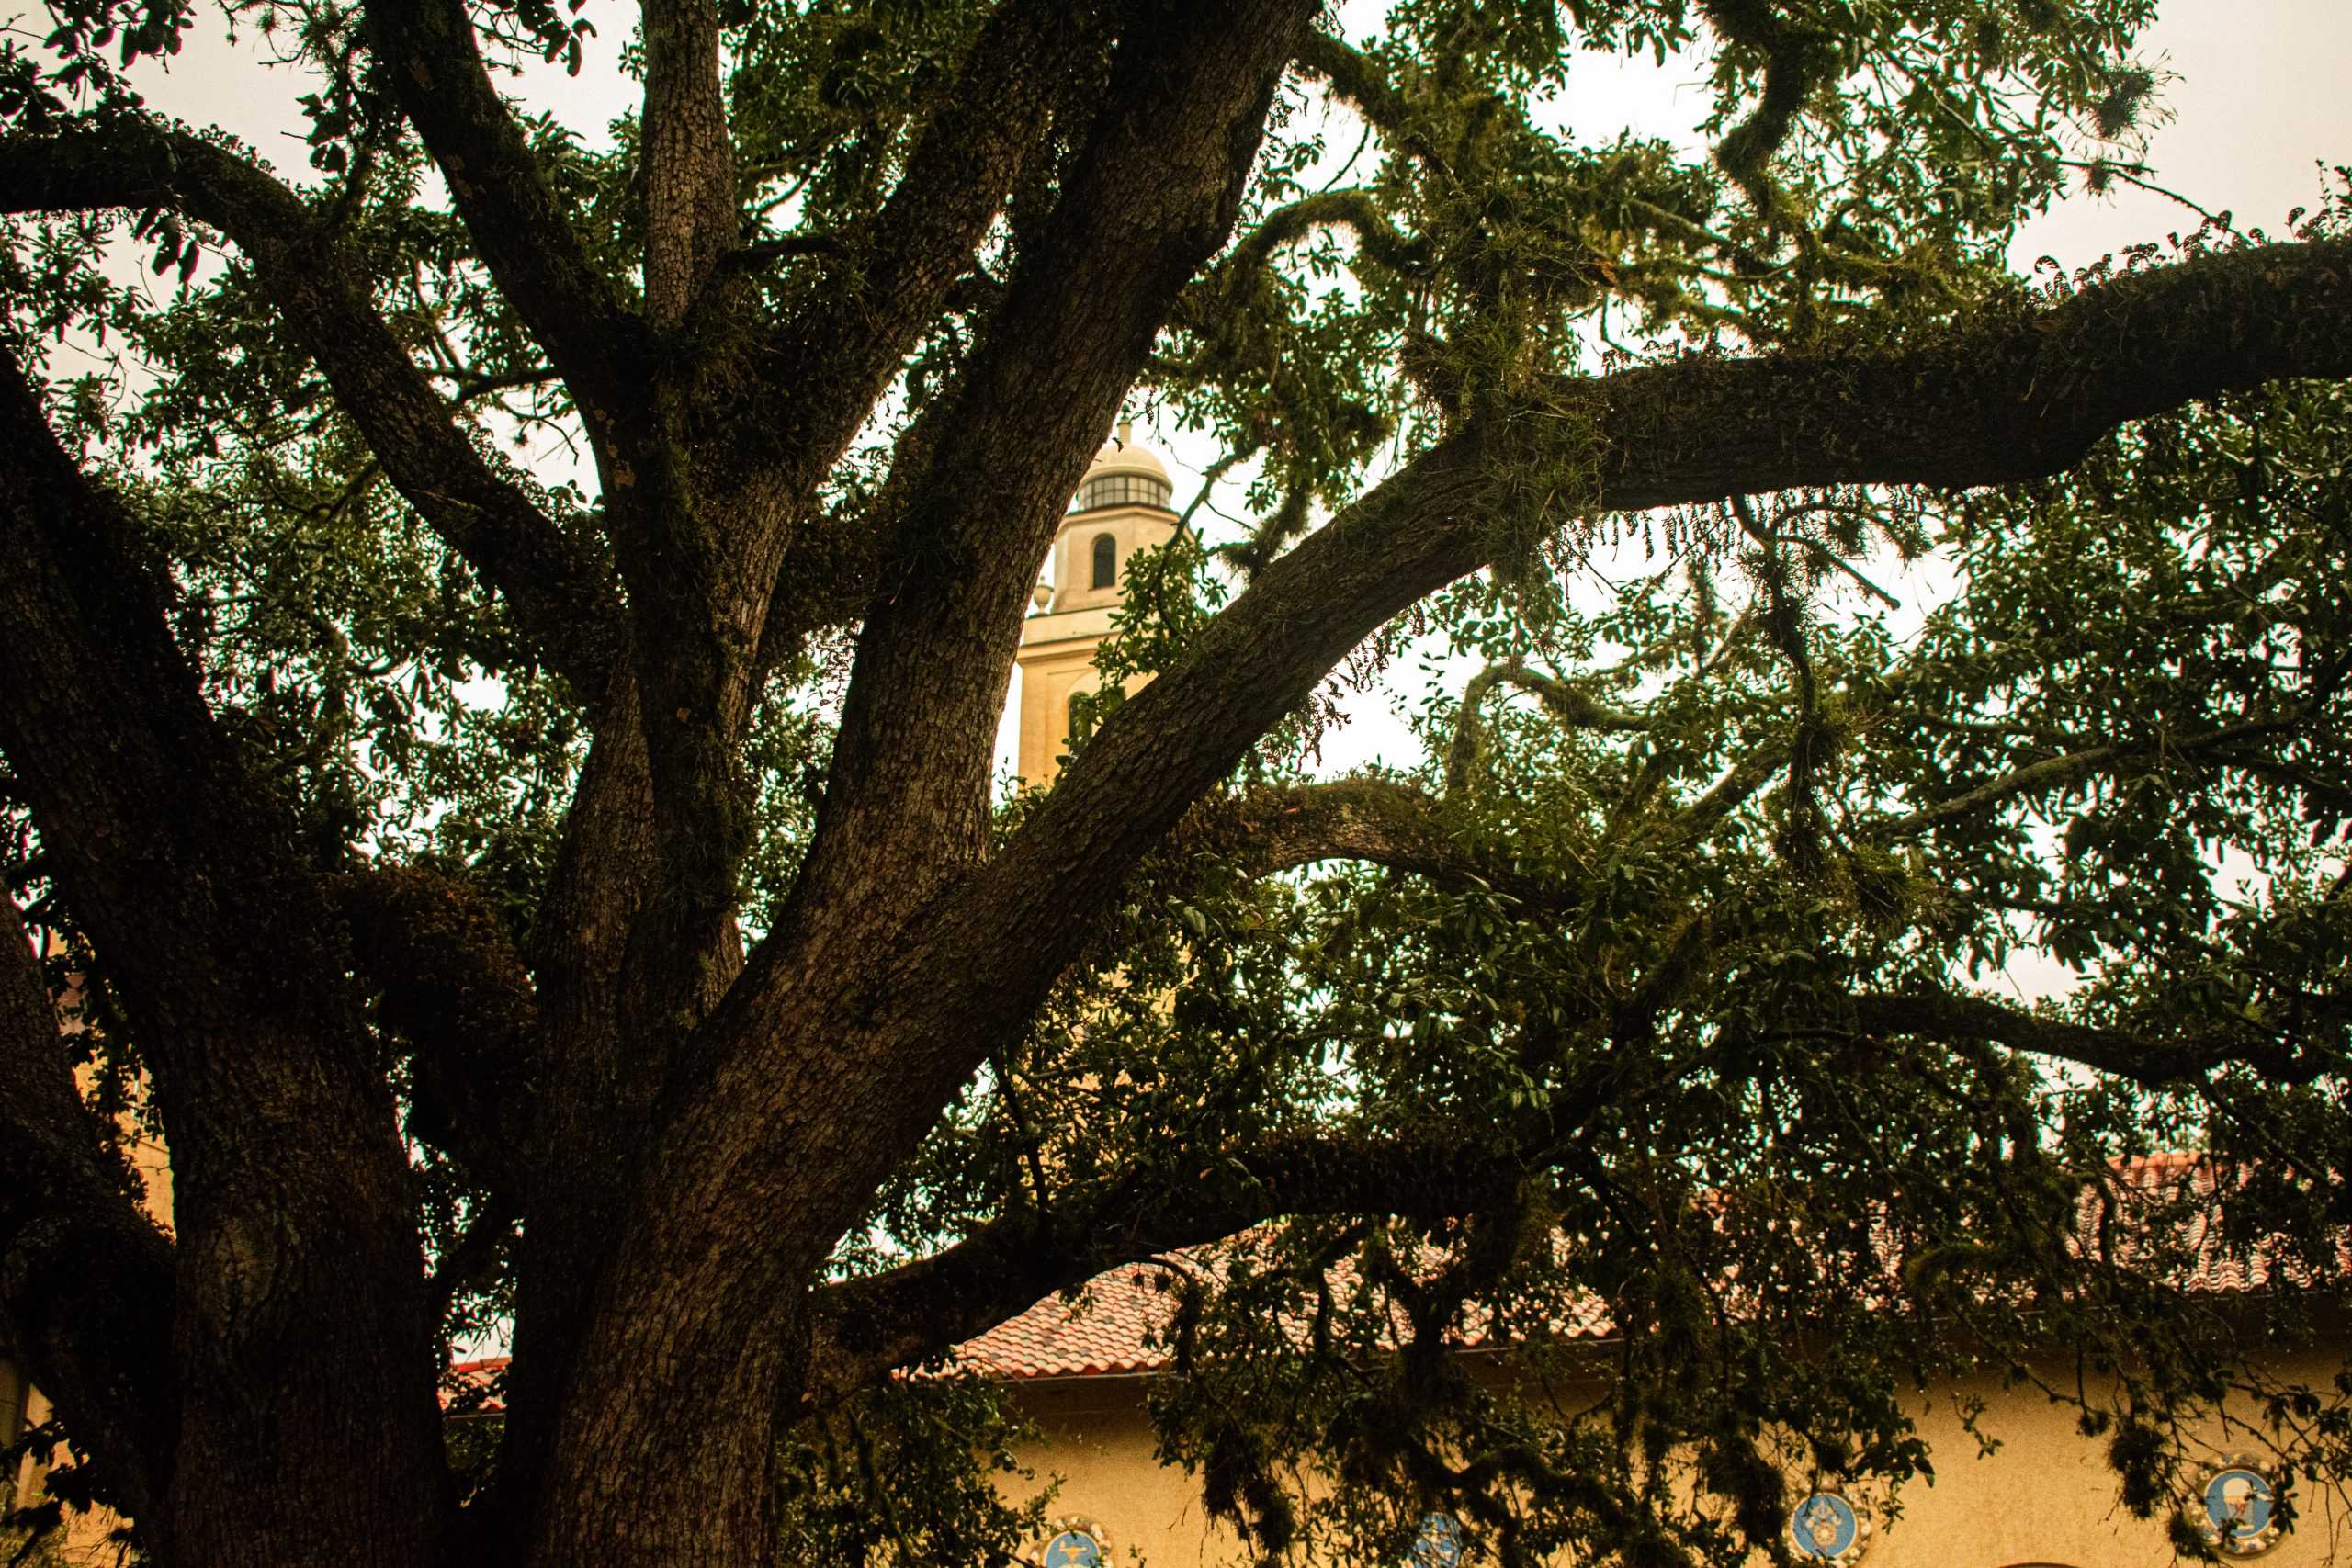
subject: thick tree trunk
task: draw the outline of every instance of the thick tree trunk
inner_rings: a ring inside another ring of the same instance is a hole
[[[636,1140],[660,1077],[624,1024],[619,978],[652,851],[650,781],[636,723],[635,682],[623,674],[577,789],[566,835],[548,891],[533,958],[540,1003],[535,1111],[525,1164],[526,1229],[519,1244],[516,1330],[496,1490],[487,1528],[491,1561],[518,1561],[528,1534],[560,1404],[598,1278],[615,1245],[616,1219],[634,1166]]]
[[[413,1193],[403,1164],[318,1125],[248,1127],[249,1144],[231,1153],[176,1145],[181,1306],[173,1346],[185,1380],[178,1462],[165,1506],[180,1562],[208,1568],[278,1568],[296,1563],[375,1564],[408,1568],[437,1559],[443,1503],[433,1350],[413,1234]]]
[[[86,482],[57,443],[11,362],[0,370],[0,617],[21,633],[0,640],[0,743],[134,1022],[173,1145],[176,1229],[172,1352],[178,1370],[178,1427],[160,1532],[180,1562],[411,1564],[432,1560],[443,1466],[415,1198],[390,1100],[346,983],[350,958],[319,879],[292,849],[295,837],[213,722],[162,615],[168,592],[114,497]]]

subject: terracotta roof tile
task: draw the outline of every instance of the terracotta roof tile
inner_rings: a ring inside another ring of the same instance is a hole
[[[1173,1298],[1156,1288],[1151,1272],[1130,1266],[1096,1277],[1075,1301],[1051,1296],[955,1349],[957,1362],[1000,1379],[1094,1376],[1157,1371],[1168,1364],[1168,1353],[1151,1343],[1173,1314]]]
[[[1097,1276],[1075,1298],[1049,1297],[954,1349],[956,1362],[995,1379],[1014,1381],[1148,1373],[1165,1370],[1171,1357],[1157,1341],[1175,1312],[1174,1296],[1158,1288],[1155,1270],[1128,1265]],[[2226,1247],[2218,1233],[2218,1218],[2209,1205],[2191,1219],[2197,1264],[2181,1284],[2188,1291],[2225,1294],[2257,1290],[2276,1282],[2308,1283],[2307,1270],[2278,1263],[2277,1249],[2257,1244],[2250,1251]],[[2177,1194],[2184,1179],[2196,1198],[2211,1200],[2218,1186],[2211,1168],[2190,1155],[2162,1155],[2132,1163],[2121,1171],[2127,1202],[2135,1195],[2151,1203]],[[1600,1339],[1614,1332],[1601,1300],[1591,1296],[1571,1303],[1556,1331],[1566,1339]],[[486,1388],[505,1359],[492,1358],[453,1367],[450,1382]],[[2087,1190],[2077,1208],[2083,1246],[2089,1247],[2099,1227],[2101,1196]],[[1463,1337],[1466,1348],[1486,1348],[1484,1325],[1474,1323]],[[2352,1237],[2338,1247],[2344,1275],[2352,1278]],[[481,1410],[503,1409],[492,1393]]]
[[[503,1414],[500,1375],[509,1364],[510,1357],[494,1357],[455,1363],[444,1375],[440,1397],[443,1409],[454,1416],[484,1416]]]

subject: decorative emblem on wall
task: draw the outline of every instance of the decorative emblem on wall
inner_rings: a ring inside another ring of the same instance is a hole
[[[1409,1568],[1459,1568],[1464,1554],[1464,1540],[1459,1523],[1448,1514],[1430,1513],[1423,1518],[1408,1555]]]
[[[1073,1516],[1047,1519],[1042,1543],[1030,1554],[1029,1561],[1038,1568],[1112,1568],[1111,1537],[1103,1526],[1090,1518]]]
[[[2226,1556],[2246,1557],[2263,1553],[2277,1543],[2283,1530],[2278,1517],[2278,1492],[2267,1468],[2251,1455],[2231,1455],[2205,1473],[2188,1510],[2191,1521],[2212,1547]]]
[[[1849,1563],[1861,1557],[1871,1543],[1872,1529],[1868,1511],[1842,1494],[1817,1490],[1802,1499],[1791,1513],[1790,1543],[1797,1557]]]

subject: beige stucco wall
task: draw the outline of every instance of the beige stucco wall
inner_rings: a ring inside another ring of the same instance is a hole
[[[1920,1401],[1920,1431],[1930,1444],[1937,1479],[1914,1481],[1899,1493],[1900,1517],[1879,1519],[1862,1562],[1871,1568],[2008,1568],[2019,1564],[2054,1564],[2068,1568],[2158,1568],[2175,1562],[2161,1520],[2139,1521],[2122,1512],[2099,1440],[2080,1437],[2074,1414],[2030,1389],[2006,1390],[1990,1379]],[[1064,1483],[1051,1512],[1100,1523],[1108,1533],[1117,1568],[1178,1568],[1243,1562],[1246,1558],[1234,1537],[1206,1521],[1194,1476],[1158,1464],[1143,1403],[1142,1378],[1050,1379],[1016,1386],[1019,1402],[1045,1431],[1047,1441],[1022,1456],[1039,1476],[1060,1475]],[[2306,1486],[2297,1495],[2301,1515],[2296,1533],[2255,1560],[2269,1568],[2307,1568],[2352,1560],[2352,1538],[2329,1498]],[[2273,1371],[2324,1389],[2343,1364],[2340,1357],[2312,1356],[2281,1360]],[[1957,1416],[1957,1403],[1973,1395],[1987,1404],[1983,1427],[2001,1446],[1985,1458]],[[2218,1429],[2199,1435],[2218,1450],[2230,1446]]]
[[[1092,665],[1095,650],[1111,628],[1113,611],[1124,596],[1126,570],[1136,553],[1165,545],[1175,534],[1174,518],[1161,509],[1127,506],[1069,514],[1059,526],[1053,552],[1053,594],[1047,604],[1025,622],[1020,649],[1016,770],[1024,784],[1037,786],[1051,783],[1068,739],[1068,709],[1072,693],[1095,691],[1100,683]],[[1110,588],[1092,587],[1091,555],[1096,538],[1107,535],[1114,541],[1118,581]]]
[[[65,1513],[63,1530],[43,1541],[41,1552],[26,1560],[34,1568],[48,1564],[64,1564],[75,1568],[115,1568],[125,1557],[126,1548],[111,1537],[121,1522],[118,1515],[103,1509],[85,1514]],[[36,1426],[51,1418],[52,1407],[38,1389],[25,1388],[16,1364],[0,1358],[0,1394],[26,1426]],[[19,1461],[6,1478],[11,1506],[29,1506],[40,1500],[43,1472],[29,1454]],[[0,1562],[18,1549],[22,1537],[15,1532],[0,1532]],[[10,1423],[0,1423],[10,1439],[17,1435]]]
[[[1154,1438],[1143,1406],[1146,1380],[1135,1376],[1035,1381],[1015,1385],[1016,1401],[1046,1434],[1046,1443],[1023,1450],[1022,1461],[1041,1481],[1058,1476],[1063,1483],[1048,1511],[1055,1517],[1083,1519],[1102,1527],[1117,1568],[1133,1568],[1139,1562],[1160,1568],[1242,1562],[1246,1556],[1236,1536],[1208,1519],[1201,1505],[1198,1481],[1180,1469],[1159,1465],[1154,1458]]]
[[[45,1543],[47,1556],[28,1561],[82,1565],[117,1564],[124,1558],[124,1548],[110,1538],[120,1522],[117,1515],[102,1510],[89,1514],[66,1513],[64,1532]],[[124,1149],[143,1185],[144,1209],[167,1232],[173,1222],[173,1186],[168,1152],[161,1141],[142,1135],[127,1121],[122,1128]],[[22,1427],[37,1426],[51,1418],[50,1401],[36,1388],[27,1386],[21,1369],[13,1361],[0,1356],[0,1439],[14,1440]],[[17,1506],[29,1506],[40,1498],[44,1470],[28,1454],[5,1477]],[[0,1563],[16,1549],[17,1541],[0,1537]],[[89,1087],[86,1068],[78,1078],[85,1091]],[[78,1028],[78,1022],[69,1018],[66,1028]]]
[[[1072,693],[1096,691],[1100,680],[1093,665],[1094,652],[1109,628],[1108,610],[1087,610],[1032,616],[1029,625],[1037,640],[1024,643],[1020,657],[1017,773],[1025,785],[1049,784],[1056,774],[1069,739],[1069,705]]]

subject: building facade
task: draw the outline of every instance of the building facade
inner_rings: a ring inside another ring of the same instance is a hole
[[[1100,688],[1093,660],[1125,596],[1127,571],[1136,554],[1169,544],[1179,531],[1170,477],[1160,459],[1133,438],[1131,424],[1122,422],[1117,435],[1102,448],[1057,531],[1047,579],[1040,583],[1018,648],[1017,773],[1025,787],[1043,787],[1056,776],[1072,732],[1075,700]]]
[[[1032,1553],[1040,1568],[1238,1568],[1253,1561],[1239,1539],[1204,1513],[1199,1476],[1160,1463],[1146,1401],[1152,1380],[1170,1374],[1170,1358],[1159,1340],[1174,1307],[1149,1270],[1133,1267],[1102,1275],[1073,1299],[1049,1299],[957,1349],[957,1361],[1001,1383],[1040,1435],[1020,1457],[1024,1469],[1060,1479],[1048,1531]],[[2162,1568],[2183,1561],[2168,1539],[2169,1515],[2139,1520],[2124,1510],[2102,1444],[2081,1434],[2075,1410],[1990,1374],[1918,1394],[1913,1415],[1936,1462],[1934,1480],[1917,1479],[1896,1494],[1821,1492],[1795,1498],[1789,1547],[1796,1562],[1888,1568]],[[2324,1488],[2303,1484],[2293,1534],[2273,1516],[2279,1480],[2263,1460],[2245,1452],[2245,1434],[2215,1423],[2184,1436],[2195,1459],[2177,1506],[2225,1561],[2256,1560],[2280,1568],[2352,1563],[2352,1535]],[[2215,1249],[2185,1285],[2255,1331],[2270,1278],[2259,1259],[2226,1259]],[[1597,1306],[1563,1326],[1564,1337],[1591,1348],[1592,1381],[1550,1391],[1560,1409],[1588,1408],[1604,1401],[1613,1327]],[[1431,1515],[1408,1568],[1452,1568],[1482,1561],[1473,1533],[1446,1517]],[[2346,1369],[2345,1346],[2333,1340],[2267,1358],[2264,1371],[2325,1391]],[[1512,1348],[1471,1340],[1462,1349],[1478,1377],[1510,1379]],[[2188,1162],[2171,1158],[2145,1162],[2129,1174],[2148,1183],[2177,1179]],[[2073,1361],[2060,1353],[2041,1371],[2061,1385],[2076,1375]],[[1978,1428],[1999,1445],[1987,1454],[1960,1412],[1979,1409]]]

